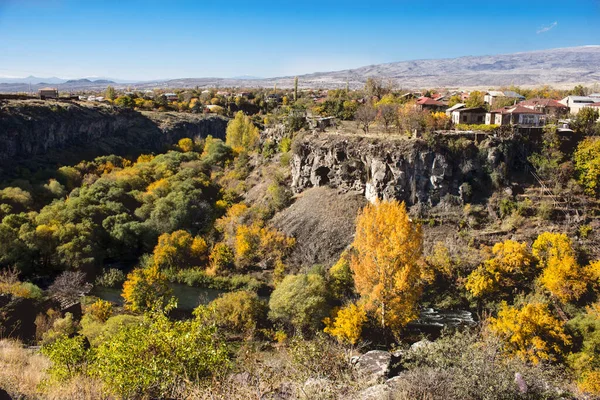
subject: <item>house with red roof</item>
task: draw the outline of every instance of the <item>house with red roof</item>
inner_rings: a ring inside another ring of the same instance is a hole
[[[416,101],[416,105],[417,109],[421,111],[425,110],[433,112],[443,111],[448,107],[445,103],[438,101],[432,99],[428,97],[421,97]]]
[[[521,127],[542,127],[545,123],[545,115],[543,112],[539,111],[519,105],[509,106],[494,110],[491,111],[486,114],[486,125],[512,126],[517,125]]]
[[[538,98],[534,98],[527,100],[518,103],[518,105],[534,110],[543,112],[544,114],[549,115],[556,117],[562,117],[568,115],[570,109],[565,105],[556,100],[552,99]]]

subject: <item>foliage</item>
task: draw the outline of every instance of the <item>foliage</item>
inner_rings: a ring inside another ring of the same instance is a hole
[[[222,165],[227,162],[233,159],[233,153],[231,147],[227,146],[221,139],[216,139],[209,135],[205,140],[205,143],[202,154],[202,160],[211,165]]]
[[[329,334],[341,342],[346,342],[355,345],[361,337],[363,326],[367,320],[366,311],[359,305],[352,303],[336,311],[338,312],[332,318],[325,318],[324,321],[325,327],[324,332]]]
[[[480,399],[493,400],[516,399],[558,399],[570,398],[565,391],[564,373],[544,365],[534,365],[524,362],[518,358],[505,358],[502,349],[502,343],[495,337],[467,330],[463,331],[448,332],[434,342],[406,352],[402,358],[402,366],[404,370],[394,381],[392,398],[405,400],[414,399]],[[527,392],[523,393],[521,382],[525,382]]]
[[[321,325],[323,318],[328,314],[327,289],[325,280],[322,276],[315,274],[301,274],[299,275],[287,275],[277,286],[270,297],[269,306],[269,317],[273,320],[294,328],[300,333],[318,330]]]
[[[65,337],[71,336],[75,333],[77,329],[77,325],[73,318],[73,315],[70,313],[66,313],[64,317],[60,318],[56,318],[52,323],[52,327],[47,331],[42,334],[42,343],[47,344],[51,343],[55,341],[60,338]]]
[[[587,194],[596,196],[597,197],[600,192],[600,188],[597,183],[600,181],[600,138],[595,137],[593,138],[587,138],[580,142],[573,156],[574,161],[579,183],[584,187]]]
[[[466,101],[465,104],[467,108],[471,108],[482,107],[485,105],[484,98],[484,93],[483,93],[479,91],[472,91]]]
[[[122,296],[125,301],[125,307],[134,312],[146,311],[158,306],[165,306],[172,291],[168,286],[166,274],[162,273],[157,265],[153,265],[145,268],[137,268],[127,275],[127,279],[124,284]]]
[[[228,332],[247,335],[252,335],[257,328],[266,321],[267,311],[267,306],[265,302],[259,298],[255,292],[241,290],[222,294],[220,297],[212,301],[207,307],[211,318],[219,328],[223,329]]]
[[[455,129],[459,131],[472,131],[491,132],[495,132],[499,127],[498,125],[492,124],[488,125],[484,124],[456,124]]]
[[[181,151],[186,152],[190,152],[194,150],[194,142],[189,138],[183,138],[178,141],[178,146]]]
[[[83,372],[86,364],[87,356],[87,352],[85,346],[85,337],[78,335],[71,338],[63,334],[56,340],[46,345],[42,346],[41,353],[45,355],[53,362],[50,372],[53,377],[58,380],[65,380]]]
[[[101,275],[97,277],[95,281],[95,285],[105,287],[118,287],[122,285],[126,278],[125,274],[122,270],[115,268],[110,268],[103,271]]]
[[[366,206],[358,215],[355,238],[352,246],[355,251],[352,255],[350,264],[353,272],[357,291],[360,295],[366,310],[377,315],[382,328],[390,327],[396,333],[416,316],[416,306],[421,293],[423,265],[422,254],[422,235],[421,228],[410,220],[404,204],[396,201],[386,201]]]
[[[18,275],[16,269],[10,269],[0,270],[0,293],[7,294],[17,297],[36,299],[41,299],[43,295],[42,290],[37,286],[28,282],[19,282]]]
[[[577,114],[572,122],[572,127],[576,132],[588,135],[597,134],[600,132],[600,124],[597,122],[600,117],[600,111],[594,107],[583,107]]]
[[[520,358],[525,361],[530,361],[536,364],[542,361],[555,361],[557,356],[561,355],[565,347],[570,344],[571,340],[564,330],[564,324],[552,315],[546,304],[538,302],[527,303],[521,308],[510,306],[503,302],[497,317],[489,319],[489,327],[492,332],[500,337],[504,342],[507,352]]]
[[[159,237],[158,242],[153,252],[153,262],[162,270],[170,269],[174,270],[179,269],[205,265],[208,257],[208,247],[205,240],[199,236],[193,237],[188,231],[179,230],[171,233],[164,233]]]
[[[479,297],[496,293],[504,289],[517,287],[522,287],[523,283],[532,278],[535,271],[533,268],[533,258],[525,243],[521,243],[510,240],[504,242],[495,244],[492,250],[493,256],[487,260],[468,276],[465,288],[475,297]]]
[[[539,260],[539,264],[543,269],[540,279],[540,283],[555,297],[564,303],[578,299],[587,289],[588,279],[586,275],[586,270],[580,266],[576,259],[576,255],[573,249],[571,240],[564,234],[544,232],[538,236],[532,247],[533,255]]]
[[[87,313],[96,320],[101,322],[105,322],[111,317],[113,310],[112,303],[101,299],[99,299],[88,307]]]
[[[377,115],[377,111],[375,107],[371,104],[364,104],[359,107],[356,112],[354,117],[357,122],[361,127],[365,133],[369,133],[369,128],[372,123],[375,122]]]
[[[121,314],[112,316],[105,321],[101,321],[92,317],[91,315],[87,314],[82,317],[80,334],[86,337],[92,346],[96,347],[126,326],[131,325],[138,325],[143,323],[143,317],[126,314]]]
[[[339,260],[329,269],[328,280],[328,286],[333,298],[342,301],[350,297],[354,292],[354,279],[352,271],[350,267],[350,255],[346,252],[341,255]]]
[[[571,320],[567,323],[567,328],[573,337],[574,349],[573,353],[568,356],[568,364],[575,372],[578,377],[579,386],[582,391],[590,393],[594,395],[600,395],[600,386],[598,386],[600,373],[600,315],[597,309],[589,307],[586,313],[582,313]]]
[[[243,112],[239,111],[233,120],[228,123],[226,135],[226,144],[239,152],[244,150],[249,151],[255,150],[259,143],[259,133],[258,128],[256,128],[249,117],[245,116]]]
[[[227,364],[227,353],[224,345],[216,339],[214,327],[203,323],[200,319],[181,321],[171,321],[164,315],[158,314],[146,318],[142,324],[126,325],[99,345],[96,349],[91,373],[99,378],[116,394],[124,398],[137,398],[143,396],[158,398],[172,397],[173,391],[186,379],[196,382],[210,376]]]

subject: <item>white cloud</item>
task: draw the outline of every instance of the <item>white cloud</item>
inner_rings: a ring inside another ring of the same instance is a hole
[[[558,24],[558,22],[554,21],[556,22],[554,22],[548,26],[544,27],[541,28],[536,31],[537,34],[541,34],[549,31],[556,27]]]

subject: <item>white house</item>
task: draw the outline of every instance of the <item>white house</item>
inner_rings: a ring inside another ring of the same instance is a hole
[[[599,101],[597,97],[585,96],[568,96],[558,102],[568,107],[571,114],[578,114],[581,109]]]
[[[540,111],[534,110],[518,105],[514,106],[511,106],[491,111],[486,114],[486,125],[498,125],[502,126],[513,125],[517,125],[525,127],[542,127],[545,123],[544,113]]]

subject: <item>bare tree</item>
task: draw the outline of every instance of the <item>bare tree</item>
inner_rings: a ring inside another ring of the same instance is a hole
[[[85,275],[83,272],[73,271],[65,271],[55,279],[48,289],[50,297],[58,301],[63,309],[68,307],[73,304],[77,303],[81,297],[88,293],[91,289],[92,285],[86,282]]]
[[[355,115],[355,119],[364,132],[368,134],[369,127],[375,120],[377,116],[377,111],[372,104],[365,104],[358,108]]]
[[[393,104],[383,104],[378,107],[378,118],[384,126],[385,132],[389,132],[389,126],[397,121],[398,115],[398,109],[397,105]]]

